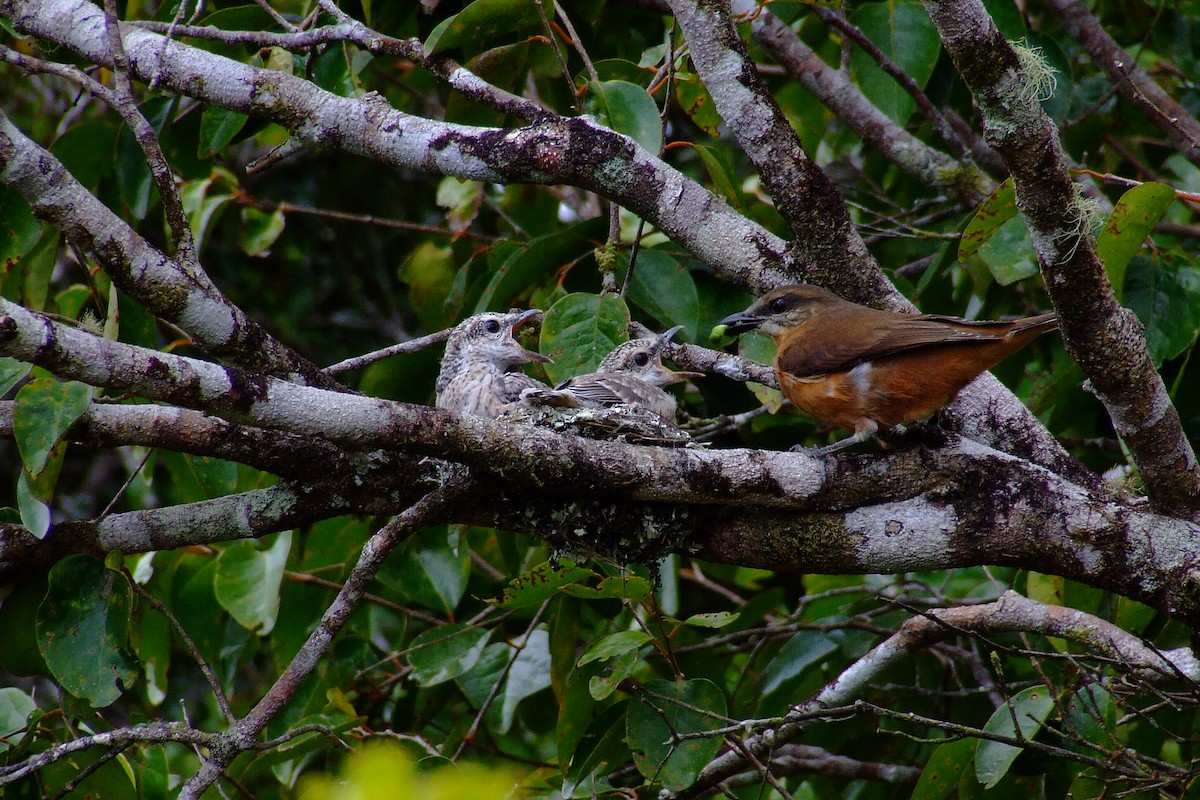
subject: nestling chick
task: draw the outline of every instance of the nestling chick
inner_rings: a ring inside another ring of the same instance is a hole
[[[653,338],[634,339],[618,346],[604,358],[595,372],[567,379],[551,390],[537,388],[521,392],[522,401],[534,405],[546,405],[570,408],[600,408],[622,404],[650,412],[673,424],[677,405],[676,399],[661,387],[693,377],[702,377],[701,373],[672,371],[661,363],[662,350],[683,326],[677,326]]]
[[[510,404],[518,400],[522,390],[546,386],[518,370],[523,364],[534,362],[551,362],[546,356],[525,349],[514,337],[514,330],[542,313],[537,308],[525,311],[504,313],[490,312],[472,316],[458,325],[448,339],[436,385],[436,407],[466,414],[495,418]]]

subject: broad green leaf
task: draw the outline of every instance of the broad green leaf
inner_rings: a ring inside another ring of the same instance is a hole
[[[587,648],[578,661],[578,666],[583,666],[594,661],[604,661],[638,649],[644,644],[651,640],[651,636],[642,630],[627,630],[607,635],[594,643]]]
[[[675,88],[676,99],[680,107],[698,127],[710,136],[715,137],[719,135],[721,119],[711,96],[697,75],[693,73],[680,73],[676,75]]]
[[[704,767],[715,757],[723,742],[723,734],[671,743],[671,739],[678,734],[699,733],[723,726],[725,722],[726,705],[724,695],[714,683],[703,679],[683,681],[654,680],[645,684],[642,693],[631,703],[627,717],[627,732],[635,763],[642,775],[672,791],[679,791],[689,786]]]
[[[452,247],[442,246],[432,241],[423,241],[404,260],[399,271],[399,277],[409,288],[409,302],[423,325],[431,330],[444,327],[450,320],[447,309],[446,297],[455,279],[456,269]]]
[[[590,677],[587,684],[588,693],[593,700],[599,702],[612,695],[619,687],[621,682],[633,674],[640,662],[637,651],[630,651],[617,656],[609,660],[606,665],[603,673]]]
[[[991,733],[1011,737],[1019,737],[1032,740],[1053,709],[1054,702],[1047,688],[1039,685],[1023,690],[994,712],[983,729]],[[985,789],[993,788],[1006,774],[1024,748],[989,740],[984,740],[979,743],[975,756],[975,768],[976,776]],[[1015,715],[1018,728],[1014,729],[1013,720]]]
[[[543,562],[511,580],[498,598],[487,601],[489,605],[512,609],[539,605],[547,599],[557,594],[562,587],[595,577],[596,573],[589,569],[575,565],[572,561],[565,561],[556,567],[547,562]]]
[[[628,340],[629,312],[621,298],[610,295],[596,295],[588,293],[572,293],[560,300],[546,312],[542,327],[539,350],[554,359],[554,364],[546,364],[546,371],[552,382],[556,383],[570,377],[594,371],[605,355],[618,345]]]
[[[0,630],[4,631],[5,646],[0,649],[0,669],[10,674],[23,677],[45,675],[48,671],[38,645],[36,633],[37,613],[47,591],[47,575],[30,574],[20,576],[7,587],[9,592],[0,608]]]
[[[981,261],[999,284],[1006,286],[1037,274],[1039,270],[1036,254],[1026,221],[1022,216],[1016,216],[1004,223],[978,248],[973,258]]]
[[[455,15],[445,20],[437,26],[425,41],[424,48],[427,56],[455,47],[472,49],[492,41],[505,34],[539,25],[538,9],[533,0],[476,0]]]
[[[1175,199],[1175,190],[1168,185],[1150,182],[1130,188],[1118,201],[1096,241],[1096,251],[1104,265],[1118,302],[1122,299],[1127,268],[1167,209]]]
[[[684,324],[684,337],[695,342],[699,337],[699,302],[695,283],[689,271],[675,259],[660,250],[643,248],[639,252],[628,294],[628,299],[651,315],[665,328]],[[628,265],[627,258],[622,253],[622,262],[626,265],[619,276],[623,281]]]
[[[436,194],[436,204],[447,211],[445,218],[451,230],[457,235],[468,229],[476,217],[483,198],[483,188],[480,182],[446,176],[439,182]]]
[[[94,190],[101,179],[112,172],[115,160],[116,126],[109,122],[91,122],[72,126],[55,141],[50,150],[82,185]]]
[[[588,108],[606,127],[630,137],[651,154],[657,155],[662,147],[662,124],[657,105],[644,88],[633,83],[619,80],[593,81],[589,84],[592,93],[589,98]]]
[[[51,523],[51,514],[49,506],[36,496],[30,485],[27,471],[22,470],[17,480],[16,493],[17,505],[20,515],[22,525],[36,538],[43,539],[49,531]]]
[[[851,21],[861,29],[873,43],[922,88],[929,79],[939,56],[940,42],[936,29],[922,5],[911,0],[868,3],[858,7],[851,16]],[[856,46],[851,49],[850,62],[851,74],[872,103],[897,123],[904,126],[915,107],[915,101],[893,78],[883,71],[869,54]]]
[[[819,663],[828,655],[838,649],[841,643],[827,633],[815,631],[799,631],[784,645],[765,667],[761,694],[764,698],[777,690],[787,682],[800,675],[808,668]]]
[[[682,621],[682,624],[694,627],[713,629],[719,629],[735,622],[739,617],[739,613],[722,611],[723,612],[700,613],[692,615]]]
[[[144,219],[148,211],[153,187],[153,179],[144,154],[133,133],[124,126],[117,135],[116,156],[116,180],[123,199],[135,219]],[[175,98],[155,98],[139,106],[139,110],[160,135],[174,111]]]
[[[197,147],[197,156],[202,159],[210,158],[225,148],[241,130],[249,119],[246,115],[217,106],[206,106],[201,116],[199,140]]]
[[[574,750],[570,768],[562,790],[563,797],[578,798],[596,798],[608,785],[603,776],[613,767],[627,762],[631,755],[626,740],[626,716],[629,703],[625,701],[616,703],[603,711],[589,725]]]
[[[549,637],[546,631],[540,628],[533,631],[523,647],[517,654],[509,670],[502,696],[500,732],[508,732],[512,726],[518,705],[525,699],[541,691],[550,687],[550,672],[551,658],[549,650]]]
[[[41,226],[25,199],[14,189],[7,186],[0,186],[0,279],[7,275],[30,251],[41,239]]]
[[[626,599],[637,602],[643,599],[649,595],[652,587],[649,581],[642,577],[625,575],[605,578],[595,587],[582,585],[578,583],[564,586],[561,592],[572,596],[590,600],[595,599]]]
[[[92,386],[72,381],[63,382],[52,378],[35,378],[27,383],[17,394],[13,425],[16,442],[24,464],[31,475],[36,476],[44,469],[52,450],[71,426],[89,408],[94,392]]]
[[[73,695],[97,707],[104,707],[115,701],[138,677],[138,664],[128,651],[128,638],[132,591],[124,575],[107,569],[94,557],[83,555],[70,555],[50,570],[48,591],[38,613],[37,632],[39,646],[48,667],[59,684]]]
[[[264,636],[270,633],[274,626],[279,610],[281,581],[291,546],[292,535],[289,531],[279,534],[268,550],[261,550],[250,542],[237,542],[222,551],[217,561],[217,570],[214,580],[214,591],[219,603],[243,627]]]
[[[491,632],[486,628],[471,626],[466,623],[453,623],[432,628],[415,637],[409,647],[407,658],[413,669],[413,679],[421,686],[433,686],[453,679],[471,669],[479,661]]]
[[[1080,688],[1068,701],[1063,726],[1068,733],[1073,732],[1087,744],[1080,743],[1068,735],[1064,743],[1066,747],[1085,753],[1096,753],[1095,748],[1115,754],[1121,747],[1116,735],[1117,723],[1115,706],[1108,691],[1098,683],[1091,683]]]
[[[414,537],[413,543],[407,551],[388,560],[380,575],[383,581],[397,590],[406,598],[446,614],[453,614],[465,592],[470,568],[469,552],[465,548],[457,554],[449,543],[444,529],[434,529]]]
[[[262,256],[267,254],[285,228],[286,221],[282,209],[278,208],[271,212],[264,211],[246,206],[242,211],[243,233],[239,241],[242,251],[251,256]]]
[[[987,200],[982,204],[968,223],[960,239],[957,259],[964,262],[971,257],[1003,224],[1017,215],[1014,184],[1011,176],[997,186]]]
[[[1151,355],[1156,365],[1180,355],[1195,341],[1200,325],[1200,269],[1160,258],[1138,255],[1132,260],[1126,277],[1124,303],[1137,314],[1146,329],[1146,336]]]
[[[193,502],[225,496],[234,492],[237,487],[237,463],[210,457],[164,451],[160,451],[158,457],[167,469],[183,502]]]
[[[30,373],[33,365],[3,356],[0,360],[0,396],[6,395],[12,388]]]
[[[973,764],[978,740],[974,739],[962,739],[941,745],[935,750],[926,763],[910,800],[943,800],[952,796],[961,778]]]
[[[773,364],[776,350],[773,342],[770,338],[756,333],[751,335],[743,335],[739,337],[738,346],[739,355],[750,360],[763,364]],[[780,390],[765,385],[748,381],[747,386],[761,403],[771,409],[771,413],[775,413],[785,404],[785,400]]]
[[[33,699],[20,689],[13,687],[0,688],[0,753],[6,752],[9,748],[8,740],[16,733],[24,729],[30,714],[36,710],[37,706]]]
[[[507,256],[489,279],[476,304],[473,314],[489,310],[507,310],[517,298],[560,270],[582,260],[604,240],[607,234],[607,220],[595,218],[535,239],[527,247],[515,251]]]

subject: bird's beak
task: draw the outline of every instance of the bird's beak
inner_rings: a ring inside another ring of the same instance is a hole
[[[531,320],[542,316],[541,309],[528,309],[518,315],[512,326],[512,332],[515,333],[522,325]],[[532,351],[522,347],[521,348],[528,357],[529,362],[553,363],[552,359],[540,353]]]
[[[738,312],[723,319],[712,330],[710,337],[711,341],[716,342],[726,335],[735,336],[759,328],[765,320],[746,312]]]

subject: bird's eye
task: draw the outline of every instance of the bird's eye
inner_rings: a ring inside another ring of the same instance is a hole
[[[770,302],[770,308],[773,313],[781,313],[787,310],[790,304],[789,299],[785,296],[781,296],[774,299]]]
[[[501,326],[499,322],[493,319],[494,320],[489,320],[485,323],[485,327],[488,332],[493,334],[499,332],[501,328]]]
[[[649,361],[649,355],[644,352],[637,352],[633,359],[634,362],[638,367],[647,365]]]

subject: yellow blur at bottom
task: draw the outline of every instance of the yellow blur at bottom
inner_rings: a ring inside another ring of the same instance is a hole
[[[476,764],[450,764],[432,769],[417,768],[409,754],[397,745],[389,743],[373,743],[349,755],[338,778],[323,776],[301,778],[300,800],[441,800],[503,800],[514,795],[520,777],[510,770],[491,768]]]

